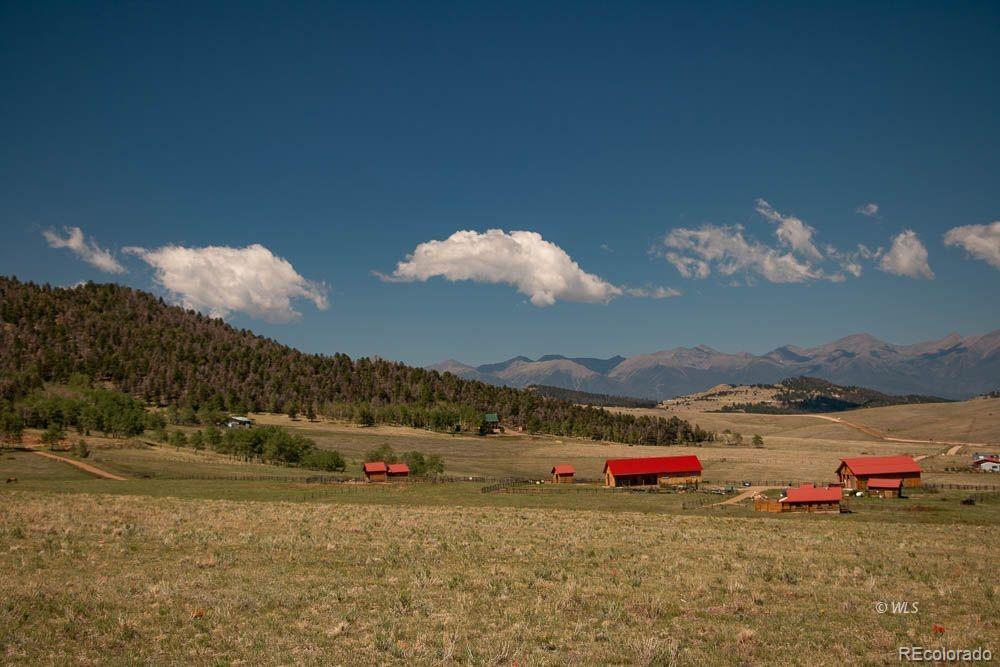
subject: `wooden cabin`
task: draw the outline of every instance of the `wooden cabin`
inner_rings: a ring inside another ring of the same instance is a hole
[[[867,490],[869,494],[884,498],[896,498],[903,497],[903,480],[899,478],[870,478],[867,483]]]
[[[387,464],[387,479],[390,481],[405,481],[408,479],[410,472],[408,465],[404,463]]]
[[[575,471],[572,465],[564,464],[556,465],[551,469],[552,483],[574,483]]]
[[[499,417],[497,413],[485,413],[483,416],[483,424],[486,432],[491,433],[498,431],[503,432],[503,427],[501,426]]]
[[[388,466],[383,462],[379,461],[377,462],[365,462],[363,465],[363,471],[367,482],[386,482],[388,477]]]
[[[878,457],[859,457],[842,459],[837,471],[838,478],[845,488],[863,491],[867,489],[868,481],[873,478],[902,479],[904,487],[919,487],[921,483],[921,468],[911,456],[880,456]]]
[[[609,487],[626,486],[696,484],[701,481],[702,465],[696,455],[683,456],[657,457],[626,459],[612,459],[606,460],[604,468],[605,485]]]
[[[777,501],[771,500],[764,497],[755,497],[754,502],[754,507],[756,511],[780,512],[840,513],[841,509],[842,491],[841,487],[828,487],[822,488],[809,484],[804,484],[797,487],[790,487],[786,489],[784,495]]]

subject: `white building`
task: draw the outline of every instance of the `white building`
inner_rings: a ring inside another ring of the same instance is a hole
[[[224,423],[225,428],[252,428],[253,424],[253,420],[242,416],[229,416]]]

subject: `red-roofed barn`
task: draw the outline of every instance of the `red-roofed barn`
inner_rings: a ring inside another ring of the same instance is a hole
[[[667,484],[699,483],[701,479],[702,467],[697,455],[683,456],[655,457],[627,459],[608,459],[604,467],[605,485],[610,487]]]
[[[867,483],[867,491],[872,494],[885,498],[902,497],[903,493],[903,480],[899,478],[870,478]]]
[[[403,463],[387,464],[387,477],[389,481],[404,481],[409,477],[410,470],[407,464]]]
[[[554,483],[573,483],[575,474],[575,470],[572,465],[564,464],[556,465],[551,469],[552,481]]]
[[[379,461],[377,462],[365,462],[363,465],[363,471],[367,482],[383,482],[387,481],[388,467],[384,462]]]
[[[878,457],[859,457],[842,459],[837,471],[838,478],[846,489],[866,490],[868,481],[873,478],[901,479],[904,487],[918,487],[921,483],[921,469],[915,460],[909,456],[882,456]]]

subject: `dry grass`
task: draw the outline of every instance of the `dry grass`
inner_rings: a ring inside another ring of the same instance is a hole
[[[997,533],[978,526],[921,525],[886,521],[843,524],[834,517],[733,518],[533,509],[235,502],[16,491],[4,494],[0,511],[0,569],[18,575],[0,578],[0,645],[6,663],[39,664],[149,663],[340,664],[346,663],[605,664],[870,664],[894,661],[897,645],[938,645],[931,625],[944,625],[948,646],[993,646],[1000,611],[991,555],[999,547]],[[910,616],[878,615],[873,606],[878,600],[918,601],[921,613]]]

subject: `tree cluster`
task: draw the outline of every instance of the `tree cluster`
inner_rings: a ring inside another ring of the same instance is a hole
[[[478,414],[496,412],[506,427],[561,436],[576,436],[639,444],[664,445],[707,440],[712,434],[679,419],[617,414],[507,387],[499,387],[381,359],[306,354],[202,314],[169,305],[151,294],[114,284],[87,284],[72,288],[57,288],[0,277],[0,402],[11,402],[49,381],[67,381],[73,373],[110,383],[149,404],[181,406],[196,416],[206,409],[234,413],[261,411],[294,414],[335,414],[348,404],[360,423],[388,422],[452,431],[457,423],[470,432],[478,427]]]

